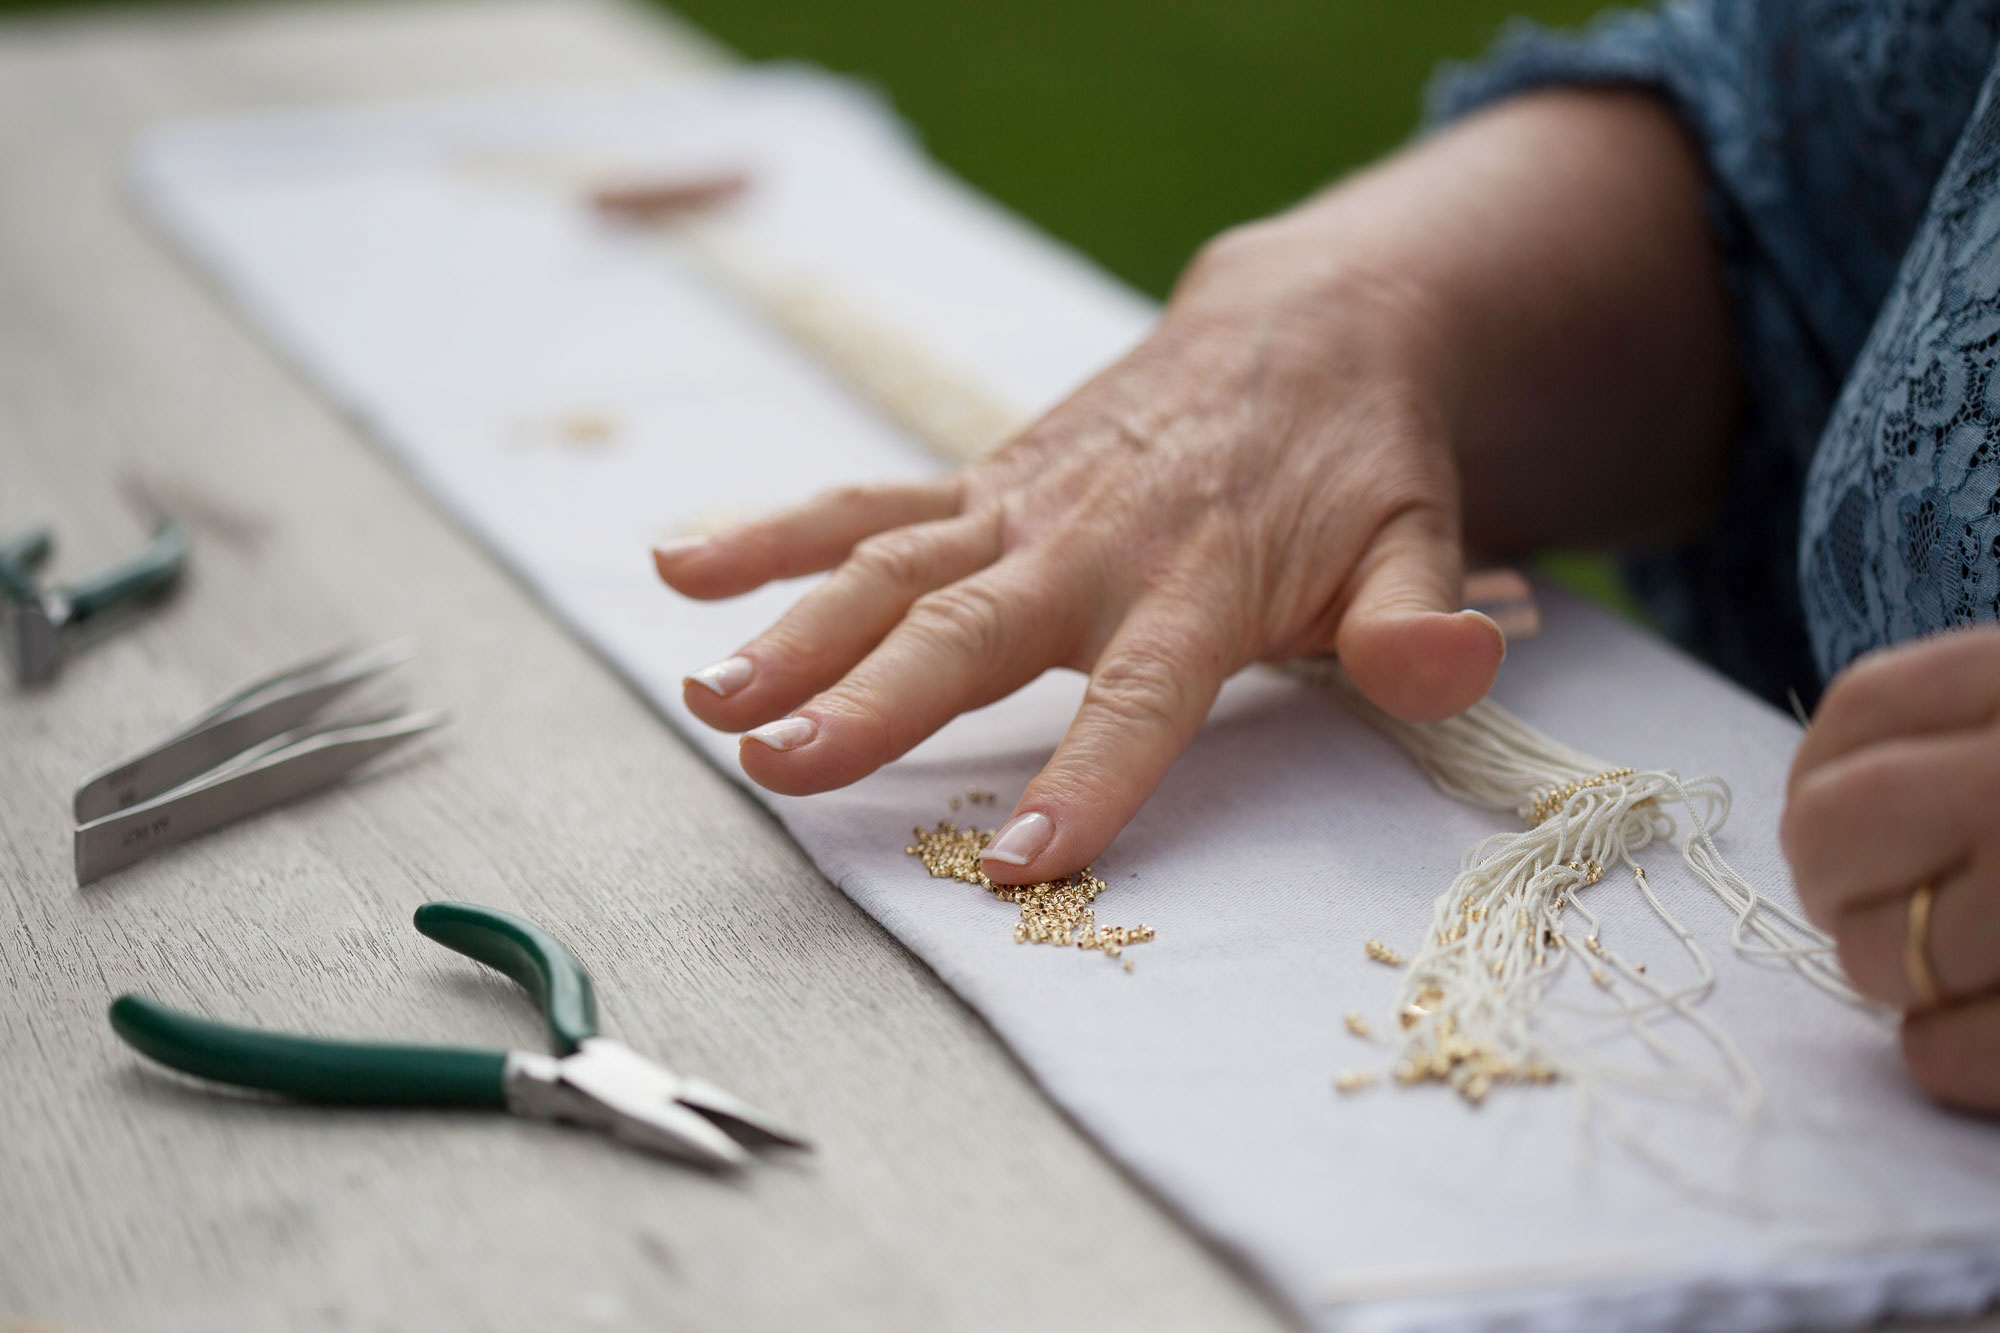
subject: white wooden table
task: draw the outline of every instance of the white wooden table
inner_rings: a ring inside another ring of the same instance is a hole
[[[265,348],[137,219],[118,182],[126,145],[143,124],[194,112],[451,93],[498,85],[653,75],[722,58],[695,36],[607,3],[516,1],[142,11],[0,23],[0,532],[52,523],[69,571],[121,554],[144,535],[140,494],[185,519],[197,546],[188,585],[168,608],[74,660],[52,690],[0,696],[0,1329],[328,1328],[333,1329],[1283,1327],[1268,1301],[1101,1157],[1042,1097],[974,1015],[825,881],[762,812],[690,751]],[[215,1094],[144,1065],[108,1031],[105,1004],[128,989],[221,1017],[327,1032],[520,1045],[541,1041],[538,1017],[516,987],[420,938],[407,924],[415,904],[452,896],[526,912],[558,929],[594,969],[609,1030],[806,1125],[821,1149],[727,1181],[703,1177],[586,1135],[497,1116],[318,1110]],[[68,795],[79,775],[157,734],[241,681],[327,647],[409,633],[424,640],[409,696],[455,710],[450,730],[379,772],[78,890],[70,877]]]

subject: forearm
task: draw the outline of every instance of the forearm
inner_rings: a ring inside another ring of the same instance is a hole
[[[1400,308],[1399,326],[1424,330],[1413,346],[1420,382],[1434,386],[1460,468],[1466,544],[1483,557],[1507,556],[1551,544],[1617,546],[1682,536],[1702,525],[1721,482],[1736,392],[1720,261],[1702,211],[1704,180],[1699,157],[1665,104],[1641,91],[1561,91],[1516,98],[1429,138],[1278,218],[1246,229],[1224,245],[1298,254],[1303,233],[1329,258],[1322,271],[1304,275],[1293,300],[1340,302],[1360,289],[1383,289]]]

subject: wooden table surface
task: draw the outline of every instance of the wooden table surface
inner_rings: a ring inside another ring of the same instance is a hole
[[[608,3],[513,1],[135,11],[0,23],[0,532],[52,524],[62,571],[85,569],[138,543],[152,503],[185,519],[196,547],[188,584],[168,607],[75,658],[52,688],[0,698],[0,1329],[327,1329],[1285,1327],[1269,1301],[1096,1152],[1041,1095],[973,1013],[821,877],[768,816],[690,750],[265,347],[137,217],[119,182],[131,136],[148,122],[206,111],[445,94],[512,84],[654,75],[722,58],[695,36]],[[557,929],[595,971],[608,1030],[807,1126],[820,1151],[716,1180],[577,1132],[492,1115],[319,1110],[217,1094],[143,1064],[109,1032],[105,1004],[130,989],[215,1016],[331,1033],[522,1045],[541,1042],[539,1019],[519,989],[415,934],[411,909],[440,896],[520,910]],[[412,633],[424,652],[403,674],[411,703],[448,705],[455,724],[411,753],[319,797],[213,835],[80,890],[71,877],[68,796],[79,776],[157,735],[241,682],[328,647]]]

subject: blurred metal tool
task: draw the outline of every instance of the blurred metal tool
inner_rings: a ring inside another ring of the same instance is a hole
[[[74,850],[78,884],[84,884],[191,837],[317,790],[371,759],[448,720],[440,709],[398,713],[347,721],[314,723],[309,720],[345,693],[414,655],[409,640],[368,649],[335,653],[246,687],[143,751],[87,778],[76,790]]]
[[[179,525],[169,520],[161,523],[148,544],[129,560],[62,587],[43,587],[36,572],[53,551],[53,536],[45,529],[0,542],[0,633],[12,673],[18,685],[36,684],[51,679],[80,639],[94,628],[108,627],[113,612],[136,609],[165,595],[178,580],[186,564],[187,541]]]

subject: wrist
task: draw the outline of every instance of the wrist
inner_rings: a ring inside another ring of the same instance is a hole
[[[1253,342],[1268,374],[1324,384],[1329,391],[1349,393],[1362,386],[1396,394],[1436,420],[1448,420],[1459,410],[1454,387],[1464,379],[1456,369],[1471,352],[1448,313],[1449,301],[1421,268],[1332,208],[1315,203],[1221,233],[1202,248],[1179,281],[1169,305],[1170,322],[1215,330]]]

